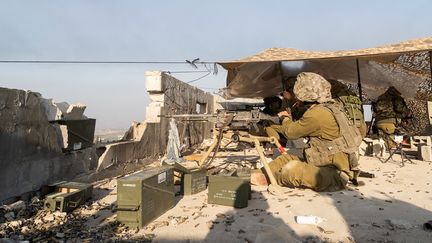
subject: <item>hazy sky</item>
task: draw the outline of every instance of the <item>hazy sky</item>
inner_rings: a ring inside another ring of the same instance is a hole
[[[230,0],[207,1],[199,0],[188,1],[100,0],[32,0],[0,0],[0,60],[92,60],[115,61],[182,61],[198,57],[203,61],[218,61],[241,58],[270,47],[289,47],[312,50],[331,50],[364,48],[416,38],[432,36],[432,0],[407,1],[383,0],[356,1],[338,0],[327,1],[249,0],[240,1]],[[72,103],[82,102],[88,105],[86,114],[97,119],[97,128],[127,128],[132,120],[142,121],[148,100],[144,85],[144,72],[148,70],[184,71],[193,69],[187,65],[147,65],[53,64],[0,64],[0,87],[28,89],[42,93],[44,97]],[[226,72],[219,72],[218,76],[211,75],[195,83],[209,91],[224,86]],[[185,81],[200,77],[202,73],[175,75]]]

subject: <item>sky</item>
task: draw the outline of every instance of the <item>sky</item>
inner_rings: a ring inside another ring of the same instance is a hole
[[[308,50],[339,50],[365,48],[412,39],[432,36],[432,1],[428,0],[369,0],[357,1],[335,0],[324,1],[318,0],[298,1],[280,0],[222,0],[214,1],[192,0],[161,0],[155,1],[133,0],[37,0],[0,0],[0,60],[62,60],[85,61],[183,61],[198,58],[202,61],[214,62],[241,58],[271,47],[289,47]],[[145,117],[145,108],[149,101],[144,87],[144,72],[152,70],[171,71],[196,71],[191,65],[180,64],[31,64],[0,63],[0,87],[23,89],[39,92],[46,98],[73,103],[83,103],[87,105],[86,115],[97,119],[97,129],[127,129],[132,121],[143,121]],[[220,66],[218,75],[210,75],[193,83],[207,91],[214,92],[225,85],[226,74]],[[204,73],[172,74],[183,81],[190,81],[201,77]]]

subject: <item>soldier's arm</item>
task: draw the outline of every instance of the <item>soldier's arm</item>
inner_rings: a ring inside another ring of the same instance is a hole
[[[320,124],[318,120],[310,112],[306,112],[301,119],[295,122],[294,122],[289,118],[285,118],[282,124],[284,129],[284,136],[288,139],[297,139],[303,137],[314,136],[318,136],[319,134],[320,128]]]

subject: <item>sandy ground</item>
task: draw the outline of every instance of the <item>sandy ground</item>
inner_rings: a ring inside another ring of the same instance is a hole
[[[252,186],[252,197],[247,208],[237,209],[231,207],[207,204],[207,190],[191,196],[176,196],[176,206],[167,212],[145,228],[133,233],[137,236],[142,235],[152,236],[154,242],[192,242],[196,241],[215,242],[319,242],[323,241],[334,242],[432,242],[432,232],[423,230],[423,224],[432,218],[432,163],[420,161],[400,167],[397,156],[396,162],[382,163],[375,157],[361,157],[361,169],[375,174],[376,178],[361,178],[367,184],[361,187],[339,192],[319,193],[309,190],[285,188],[284,196],[274,196],[269,194],[264,186]],[[115,203],[116,197],[116,181],[112,180],[98,186],[95,190],[95,202],[104,205]],[[109,210],[89,212],[92,216],[86,224],[91,227],[115,219],[115,214]],[[295,222],[295,215],[315,215],[326,220],[318,225],[302,225]],[[244,152],[220,153],[215,163],[234,160],[239,162]],[[248,160],[253,161],[258,159],[253,152],[248,152]]]

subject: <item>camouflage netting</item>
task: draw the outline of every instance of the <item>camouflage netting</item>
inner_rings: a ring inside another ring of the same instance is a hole
[[[427,112],[427,100],[432,99],[431,62],[432,38],[424,38],[381,47],[349,51],[321,52],[304,51],[287,48],[274,48],[268,49],[256,55],[235,61],[220,63],[228,71],[227,86],[224,90],[225,98],[234,98],[238,97],[249,98],[260,98],[280,94],[283,81],[302,72],[315,72],[326,78],[346,82],[352,89],[357,89],[359,75],[361,80],[364,102],[369,103],[386,91],[388,87],[393,86],[401,92],[418,122],[413,129],[417,134],[421,134],[429,123]]]

